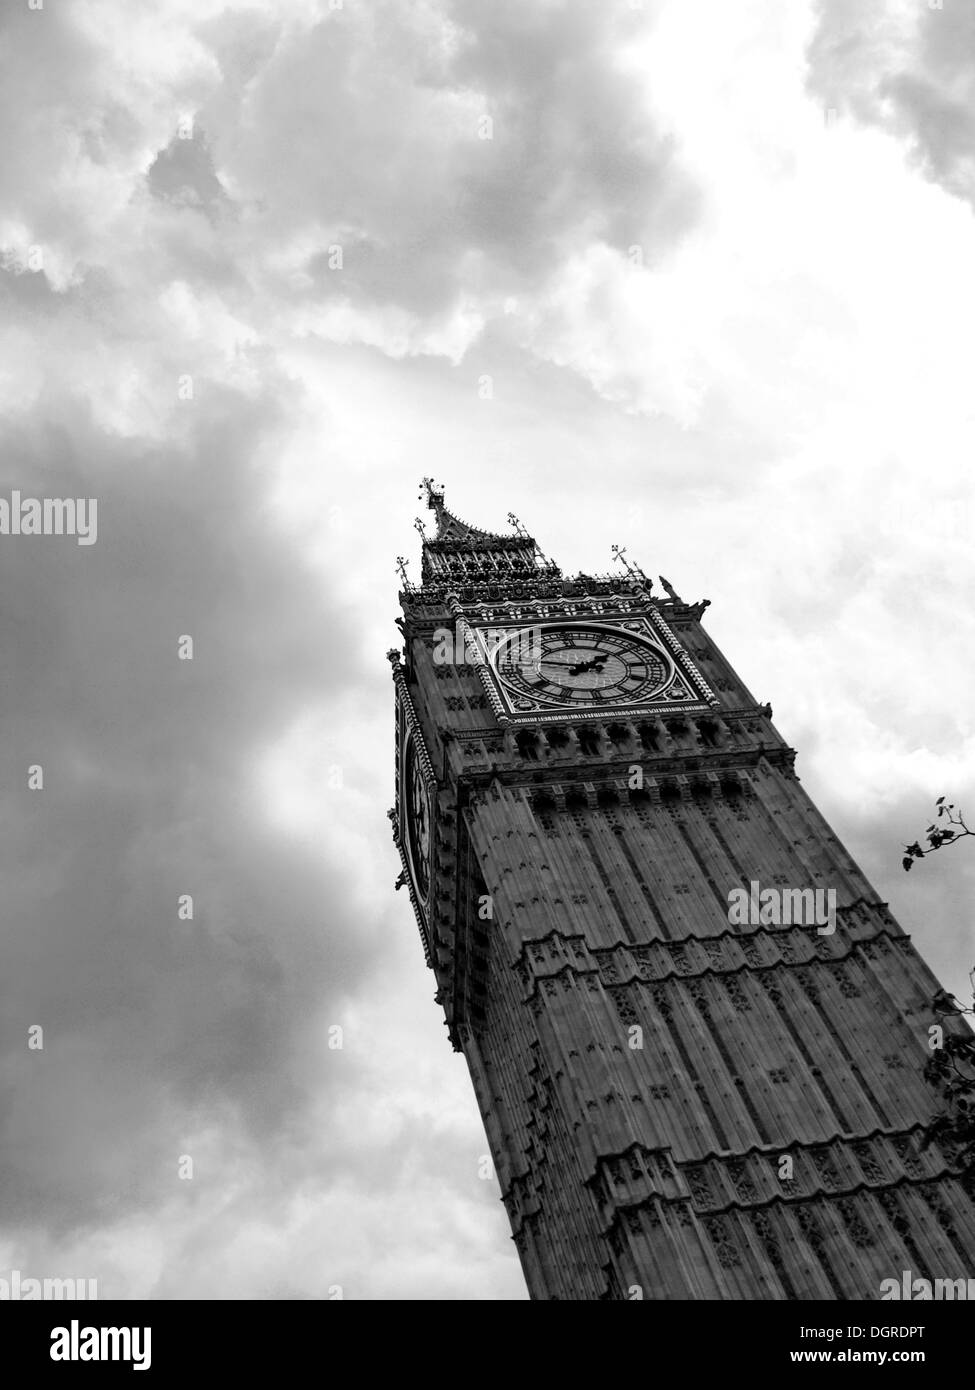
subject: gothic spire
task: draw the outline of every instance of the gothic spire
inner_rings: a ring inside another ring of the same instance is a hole
[[[445,492],[443,485],[436,484],[432,478],[426,477],[421,481],[425,491],[428,507],[435,512],[437,524],[436,540],[443,541],[474,539],[478,540],[503,539],[510,539],[474,526],[457,517],[446,508],[444,500]],[[425,493],[421,492],[421,499]]]
[[[446,508],[443,487],[427,476],[422,481],[420,499],[426,498],[427,506],[436,516],[436,535],[427,537],[421,521],[416,522],[423,538],[422,582],[493,582],[537,578],[544,572],[549,577],[558,576],[561,572],[543,557],[534,540],[514,517],[508,515],[515,534],[501,534],[476,527],[456,516]]]

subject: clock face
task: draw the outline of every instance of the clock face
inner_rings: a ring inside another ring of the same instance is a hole
[[[406,841],[415,889],[419,897],[424,900],[428,896],[430,853],[430,799],[429,790],[417,754],[415,739],[410,733],[407,740],[403,765],[403,820],[405,824]]]
[[[625,629],[585,624],[560,624],[536,628],[530,648],[526,648],[525,633],[513,632],[500,642],[494,653],[494,665],[498,679],[516,699],[517,707],[524,707],[523,700],[541,708],[618,706],[646,701],[666,687],[674,673],[670,659],[652,643]]]

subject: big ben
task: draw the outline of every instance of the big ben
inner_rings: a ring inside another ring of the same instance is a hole
[[[967,1278],[975,1269],[975,1209],[951,1151],[922,1140],[939,1100],[923,1078],[936,979],[806,793],[795,771],[795,754],[703,628],[704,603],[685,603],[665,580],[662,593],[631,563],[616,575],[566,577],[512,516],[510,533],[483,531],[448,512],[442,488],[424,481],[436,533],[423,538],[421,582],[401,590],[403,649],[389,652],[396,693],[396,803],[390,814],[408,889],[451,1042],[467,1061],[530,1296],[541,1300],[875,1300],[890,1277]],[[826,901],[836,906],[830,917],[778,911],[777,903]],[[757,910],[737,914],[730,905],[746,896]]]

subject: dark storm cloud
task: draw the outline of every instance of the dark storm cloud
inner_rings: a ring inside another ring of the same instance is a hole
[[[913,159],[926,176],[953,194],[975,205],[975,10],[971,5],[948,2],[941,6],[919,3],[910,10],[888,9],[862,0],[820,0],[818,25],[808,51],[810,88],[829,106],[852,113],[859,121],[886,129],[905,140]]]
[[[44,420],[28,415],[4,431],[2,493],[98,498],[98,541],[88,549],[59,537],[4,537],[1,551],[4,737],[2,751],[6,927],[0,1003],[3,1067],[17,1082],[4,1110],[2,1201],[9,1220],[81,1223],[167,1194],[184,1133],[210,1109],[230,1112],[242,1130],[265,1144],[305,1100],[302,1059],[325,1045],[314,1033],[368,968],[371,932],[356,921],[354,874],[319,848],[293,843],[269,822],[256,775],[261,754],[311,703],[340,701],[329,644],[340,644],[345,680],[361,681],[356,634],[282,542],[270,511],[265,450],[280,424],[281,405],[215,391],[185,448],[125,444],[95,429],[83,409],[44,401]],[[44,1053],[27,1052],[27,1029],[37,1023],[45,1028]],[[195,920],[177,921],[177,899],[193,893]],[[185,633],[194,639],[194,661],[177,660],[177,641]],[[44,790],[27,790],[30,764],[43,765]]]

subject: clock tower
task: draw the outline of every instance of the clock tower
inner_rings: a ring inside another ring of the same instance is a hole
[[[664,579],[662,595],[618,550],[619,575],[565,577],[510,514],[510,535],[478,530],[447,511],[442,489],[424,480],[436,533],[423,537],[421,582],[401,591],[403,651],[390,651],[396,694],[396,804],[390,815],[427,962],[433,971],[450,1041],[466,1057],[530,1295],[537,1299],[876,1300],[889,1279],[953,1280],[975,1276],[975,1211],[952,1152],[921,1140],[939,1101],[923,1079],[937,981],[800,785],[791,750],[701,625],[706,603],[685,603]]]

